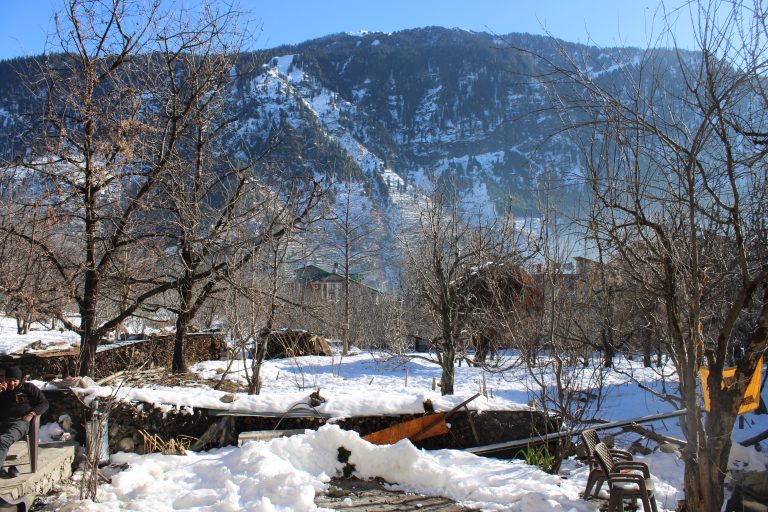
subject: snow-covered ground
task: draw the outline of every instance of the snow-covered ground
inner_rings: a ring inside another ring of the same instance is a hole
[[[71,331],[52,331],[37,323],[33,324],[28,335],[17,335],[17,325],[14,319],[0,316],[0,355],[15,354],[25,352],[36,352],[48,350],[59,350],[68,349],[79,342],[79,336]]]
[[[352,452],[349,460],[359,478],[381,477],[395,489],[448,497],[469,507],[486,510],[582,512],[598,510],[595,503],[580,500],[578,494],[584,487],[589,469],[574,460],[566,461],[560,475],[550,475],[521,461],[503,461],[454,450],[425,451],[414,448],[407,440],[391,446],[373,446],[354,433],[340,430],[331,420],[329,425],[303,435],[179,456],[115,454],[112,462],[131,466],[100,487],[99,503],[77,500],[77,493],[66,489],[48,505],[47,510],[122,510],[158,512],[168,510],[225,511],[315,511],[314,496],[326,488],[331,477],[340,473],[343,464],[337,460],[340,446]],[[442,397],[432,386],[439,378],[439,367],[427,361],[361,351],[349,357],[307,357],[265,362],[262,395],[235,394],[234,398],[203,384],[193,388],[158,386],[142,387],[92,387],[81,390],[86,399],[114,394],[124,400],[139,400],[170,410],[190,411],[198,407],[258,412],[280,412],[308,402],[309,394],[318,389],[326,401],[316,409],[333,417],[423,412],[423,400],[430,399],[437,410],[447,410],[477,392],[486,392],[469,405],[478,410],[524,410],[536,397],[532,380],[522,367],[496,374],[465,365],[456,369],[456,396]],[[609,421],[671,411],[671,405],[642,390],[637,382],[659,390],[661,386],[657,372],[639,367],[637,362],[618,360],[617,369],[603,374],[604,390],[596,416]],[[656,481],[656,494],[661,510],[672,511],[681,497],[683,465],[675,453],[657,453],[638,458],[647,462]],[[768,465],[768,456],[735,444],[731,459],[732,468],[762,470]],[[746,414],[746,429],[733,432],[737,441],[768,429],[768,417]],[[207,361],[191,368],[204,379],[220,379],[228,363],[224,361]],[[653,429],[674,437],[682,436],[676,419],[655,423]],[[244,383],[242,362],[234,362],[226,379]],[[675,378],[667,376],[667,391],[674,391]],[[629,439],[618,438],[619,445]]]

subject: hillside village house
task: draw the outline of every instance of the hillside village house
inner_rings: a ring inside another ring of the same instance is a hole
[[[344,296],[345,279],[343,274],[338,274],[338,264],[334,264],[333,271],[327,271],[315,265],[306,265],[295,270],[295,289],[297,296],[301,298],[301,302],[306,303],[335,302],[342,300]],[[375,299],[384,292],[362,282],[361,273],[356,273],[349,276],[350,292],[355,294],[360,293],[367,295]]]

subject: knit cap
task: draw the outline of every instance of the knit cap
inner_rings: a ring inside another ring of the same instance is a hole
[[[5,376],[6,378],[15,379],[19,379],[19,381],[22,377],[22,372],[20,368],[18,367],[10,367],[5,370]]]

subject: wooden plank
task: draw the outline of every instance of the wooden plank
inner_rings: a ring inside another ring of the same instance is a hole
[[[445,418],[445,413],[437,413],[400,423],[375,432],[363,437],[364,440],[378,445],[393,444],[403,439],[409,438],[412,441],[418,441],[427,439],[448,433],[448,428]]]
[[[330,419],[333,415],[326,413],[322,413],[318,412],[313,409],[305,409],[291,410],[286,412],[274,411],[250,411],[222,409],[208,409],[208,416],[227,416],[250,417],[290,418],[307,418]]]

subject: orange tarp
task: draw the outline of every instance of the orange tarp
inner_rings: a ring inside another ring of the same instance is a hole
[[[762,356],[757,365],[754,373],[747,387],[739,409],[738,414],[743,414],[755,410],[759,407],[760,395],[760,382],[762,374],[763,362]],[[707,380],[710,370],[706,367],[702,367],[699,371],[699,376],[701,381],[705,405],[705,411],[709,413],[711,405],[710,396]],[[735,367],[723,369],[723,388],[730,386],[735,376],[736,371]]]
[[[367,441],[378,445],[395,443],[403,439],[408,438],[412,441],[417,441],[426,439],[448,433],[448,428],[445,418],[445,413],[437,413],[403,422],[370,434],[362,438]]]

